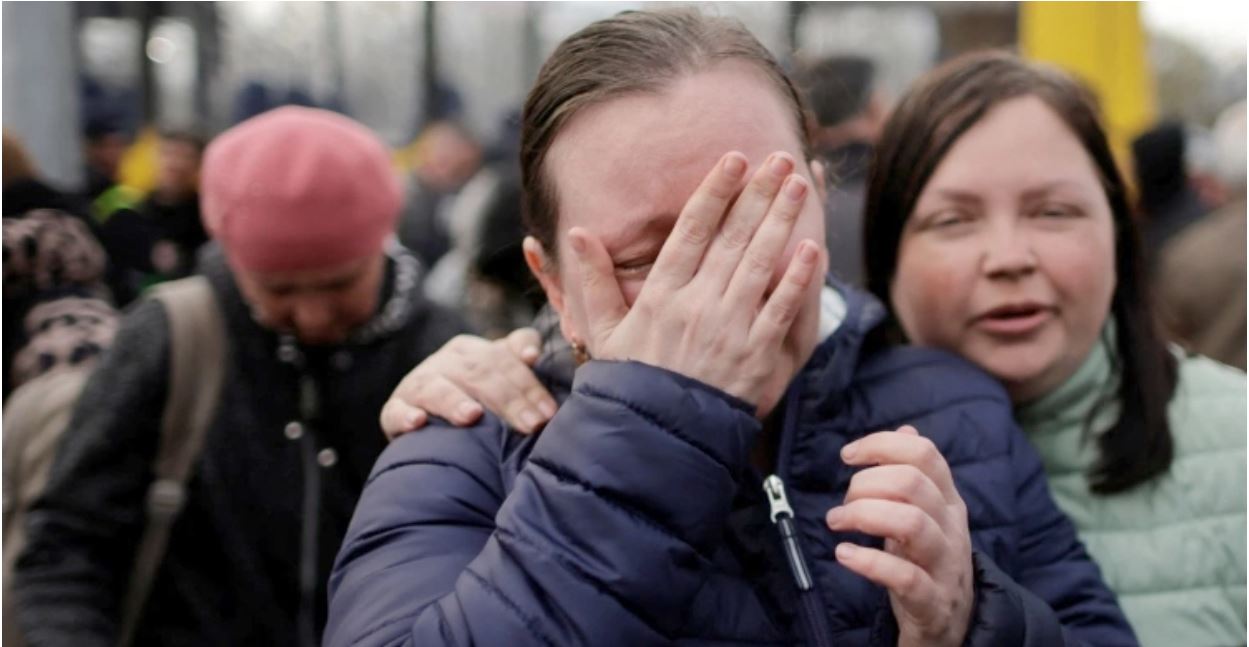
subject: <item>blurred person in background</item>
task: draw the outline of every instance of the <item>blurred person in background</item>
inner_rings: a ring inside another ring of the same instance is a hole
[[[98,109],[87,117],[83,132],[83,149],[86,180],[82,193],[89,202],[95,202],[116,185],[122,159],[130,143],[130,139],[118,119],[103,109]]]
[[[152,284],[191,275],[197,252],[208,239],[200,218],[199,193],[199,176],[204,140],[193,131],[168,129],[160,132],[157,150],[156,185],[144,199],[131,207],[118,208],[100,227],[101,237],[113,263],[113,282],[119,305],[127,304]]]
[[[94,224],[89,218],[89,206],[77,197],[53,187],[43,180],[31,156],[17,136],[5,128],[3,132],[3,148],[0,163],[2,167],[2,195],[0,199],[0,208],[5,218],[18,217],[37,209],[54,209],[71,214],[90,226]]]
[[[6,645],[20,646],[12,573],[15,558],[25,544],[22,532],[25,511],[44,486],[57,443],[83,384],[116,332],[119,315],[108,300],[104,284],[105,254],[79,217],[47,209],[3,220],[4,278],[4,336],[3,515],[3,577],[4,587],[3,640]]]
[[[432,122],[424,129],[415,143],[414,160],[403,213],[398,230],[400,241],[415,252],[427,268],[431,267],[451,248],[450,232],[453,226],[451,213],[460,191],[482,166],[483,152],[481,146],[466,128],[450,117]]]
[[[402,195],[386,149],[373,133],[344,116],[309,108],[280,108],[235,126],[207,147],[203,170],[203,222],[218,244],[203,253],[200,267],[225,326],[226,356],[202,359],[225,364],[220,395],[147,599],[141,608],[132,643],[138,645],[315,645],[325,620],[325,583],[335,554],[369,470],[386,442],[377,427],[377,410],[410,365],[463,329],[458,317],[427,302],[421,294],[419,262],[391,241]],[[145,299],[127,313],[111,348],[85,386],[56,454],[44,493],[31,505],[26,526],[28,545],[18,558],[14,580],[17,615],[28,645],[117,645],[130,570],[145,523],[145,509],[169,386],[169,321],[161,301]]]
[[[1155,126],[1132,141],[1133,161],[1139,195],[1138,205],[1141,221],[1141,230],[1146,266],[1152,270],[1162,249],[1170,239],[1204,216],[1211,206],[1205,203],[1191,181],[1187,157],[1187,136],[1182,123],[1167,121]]]
[[[817,123],[814,138],[817,154],[828,163],[830,186],[826,207],[826,235],[831,271],[845,282],[861,286],[863,270],[861,247],[865,182],[874,147],[887,114],[886,102],[877,86],[875,66],[870,59],[856,56],[834,56],[817,61],[800,69],[799,78],[807,93]]]
[[[463,313],[470,324],[476,331],[491,339],[505,336],[508,332],[531,322],[545,301],[524,260],[521,244],[524,234],[521,211],[522,188],[518,162],[519,112],[504,118],[502,133],[496,142],[487,148],[482,166],[461,189],[449,214],[451,247],[431,270],[426,285],[426,292],[434,300]]]
[[[1245,103],[1241,102],[1226,109],[1220,116],[1213,130],[1213,169],[1220,183],[1220,193],[1226,197],[1225,204],[1169,241],[1163,249],[1155,278],[1163,320],[1177,340],[1190,350],[1244,370],[1246,366],[1246,128]]]

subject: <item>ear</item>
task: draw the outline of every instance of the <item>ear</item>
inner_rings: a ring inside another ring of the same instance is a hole
[[[549,302],[559,316],[561,332],[566,339],[571,339],[567,324],[570,319],[566,313],[564,296],[561,283],[554,264],[545,251],[541,243],[531,236],[526,236],[522,244],[522,249],[525,261],[531,272],[539,282]]]
[[[827,204],[828,192],[826,167],[823,162],[817,159],[812,159],[809,163],[809,168],[812,180],[814,184],[821,204],[823,205]]]

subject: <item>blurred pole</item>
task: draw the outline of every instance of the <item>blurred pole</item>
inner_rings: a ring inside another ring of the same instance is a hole
[[[536,79],[540,67],[542,52],[538,25],[544,5],[540,3],[528,2],[523,4],[522,41],[522,54],[524,61],[525,87],[531,86]]]
[[[347,94],[344,90],[345,74],[345,64],[341,39],[339,3],[335,2],[323,3],[325,34],[325,45],[328,55],[331,79],[330,87],[332,88],[330,97],[313,97],[321,105],[328,105],[348,115],[352,114],[351,108]]]
[[[196,72],[194,106],[197,125],[207,136],[217,125],[213,118],[211,104],[211,85],[214,83],[217,69],[220,63],[220,33],[216,2],[203,2],[185,4],[190,13],[189,18],[196,36]]]
[[[62,188],[78,190],[83,182],[83,162],[80,138],[80,102],[78,80],[78,53],[75,8],[69,3],[21,3],[5,2],[0,7],[2,13],[3,99],[4,128],[14,133],[26,146],[43,177]]]
[[[808,8],[808,3],[799,1],[791,1],[786,4],[788,9],[787,13],[786,36],[787,58],[792,58],[793,54],[797,49],[798,45],[798,39],[797,37],[799,25],[802,17]]]
[[[139,45],[137,49],[139,60],[140,79],[139,90],[141,104],[140,127],[157,122],[159,118],[158,94],[155,84],[154,63],[148,56],[147,47],[157,15],[160,10],[160,3],[150,2],[134,2],[130,4],[136,13],[136,18],[139,28]]]
[[[423,47],[421,89],[422,87],[422,118],[416,129],[418,134],[431,121],[437,117],[439,98],[438,87],[437,34],[437,3],[427,0],[423,4],[425,8],[425,19],[422,26],[422,41]]]

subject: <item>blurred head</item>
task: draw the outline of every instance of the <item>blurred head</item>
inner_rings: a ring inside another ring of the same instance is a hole
[[[181,199],[194,195],[198,189],[201,160],[205,144],[201,137],[191,131],[167,130],[160,133],[158,148],[158,159],[156,191],[163,197],[170,200]]]
[[[614,261],[625,302],[633,304],[646,280],[651,266],[690,195],[723,154],[736,149],[748,157],[752,173],[773,151],[786,151],[815,186],[822,185],[821,169],[809,167],[810,147],[801,101],[793,85],[764,47],[738,22],[686,11],[626,12],[588,26],[561,43],[542,68],[524,107],[521,148],[524,216],[531,237],[525,241],[525,258],[559,315],[565,337],[588,342],[586,315],[577,266],[560,262],[569,252],[566,231],[580,225],[601,239]],[[775,373],[778,377],[759,409],[764,415],[778,401],[786,384],[814,347],[819,304],[813,298],[799,318]],[[777,281],[800,239],[824,240],[820,197],[810,197],[773,280]]]
[[[204,155],[201,203],[205,229],[220,243],[238,284],[259,322],[273,330],[293,332],[304,344],[329,344],[343,341],[352,330],[369,319],[377,308],[383,272],[383,244],[393,229],[400,208],[401,188],[391,169],[388,150],[368,129],[341,115],[323,110],[286,106],[248,120],[223,133],[209,145]]]
[[[88,119],[84,133],[84,156],[87,166],[92,170],[107,178],[116,178],[122,159],[130,142],[129,138],[120,125],[110,118],[93,117]]]
[[[957,59],[923,77],[900,103],[881,136],[867,196],[865,242],[869,289],[888,305],[904,336],[914,343],[948,349],[970,359],[1003,382],[1015,403],[1026,403],[1053,391],[1079,369],[1113,314],[1116,327],[1114,358],[1123,372],[1118,396],[1125,411],[1116,429],[1102,437],[1102,461],[1095,486],[1108,490],[1126,487],[1167,468],[1172,450],[1164,413],[1174,382],[1173,365],[1155,330],[1139,269],[1140,251],[1121,176],[1114,163],[1091,94],[1067,76],[1002,53],[981,53]]]
[[[450,121],[443,120],[434,123],[422,133],[418,147],[418,160],[414,172],[423,184],[439,192],[449,192],[457,190],[467,182],[481,165],[482,153],[480,146],[462,127]]]
[[[866,57],[844,55],[824,58],[803,66],[799,73],[800,83],[809,98],[811,109],[817,123],[815,141],[818,148],[828,150],[854,142],[873,143],[878,137],[886,115],[884,102],[876,88],[874,63]]]
[[[1186,165],[1186,135],[1183,127],[1179,122],[1169,121],[1157,125],[1132,140],[1133,166],[1140,192],[1140,203],[1147,213],[1162,206],[1166,202],[1185,190],[1189,180]]]
[[[1241,101],[1225,109],[1216,121],[1212,131],[1213,143],[1213,169],[1219,181],[1230,196],[1244,198],[1246,190],[1246,103]]]
[[[0,169],[2,169],[2,182],[4,186],[8,186],[14,182],[33,179],[37,178],[37,172],[29,154],[19,139],[5,128],[2,135],[3,146],[0,159]]]

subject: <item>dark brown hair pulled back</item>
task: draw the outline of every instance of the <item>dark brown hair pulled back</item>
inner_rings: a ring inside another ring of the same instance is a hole
[[[654,11],[629,11],[591,24],[564,40],[544,63],[523,107],[520,156],[523,193],[523,216],[526,228],[542,245],[550,258],[557,259],[558,193],[545,171],[545,157],[555,138],[577,113],[589,106],[628,94],[658,92],[675,80],[732,59],[755,65],[772,83],[784,102],[792,108],[795,128],[806,153],[810,158],[810,137],[802,97],[769,51],[739,22],[730,18],[707,16],[692,8]]]

